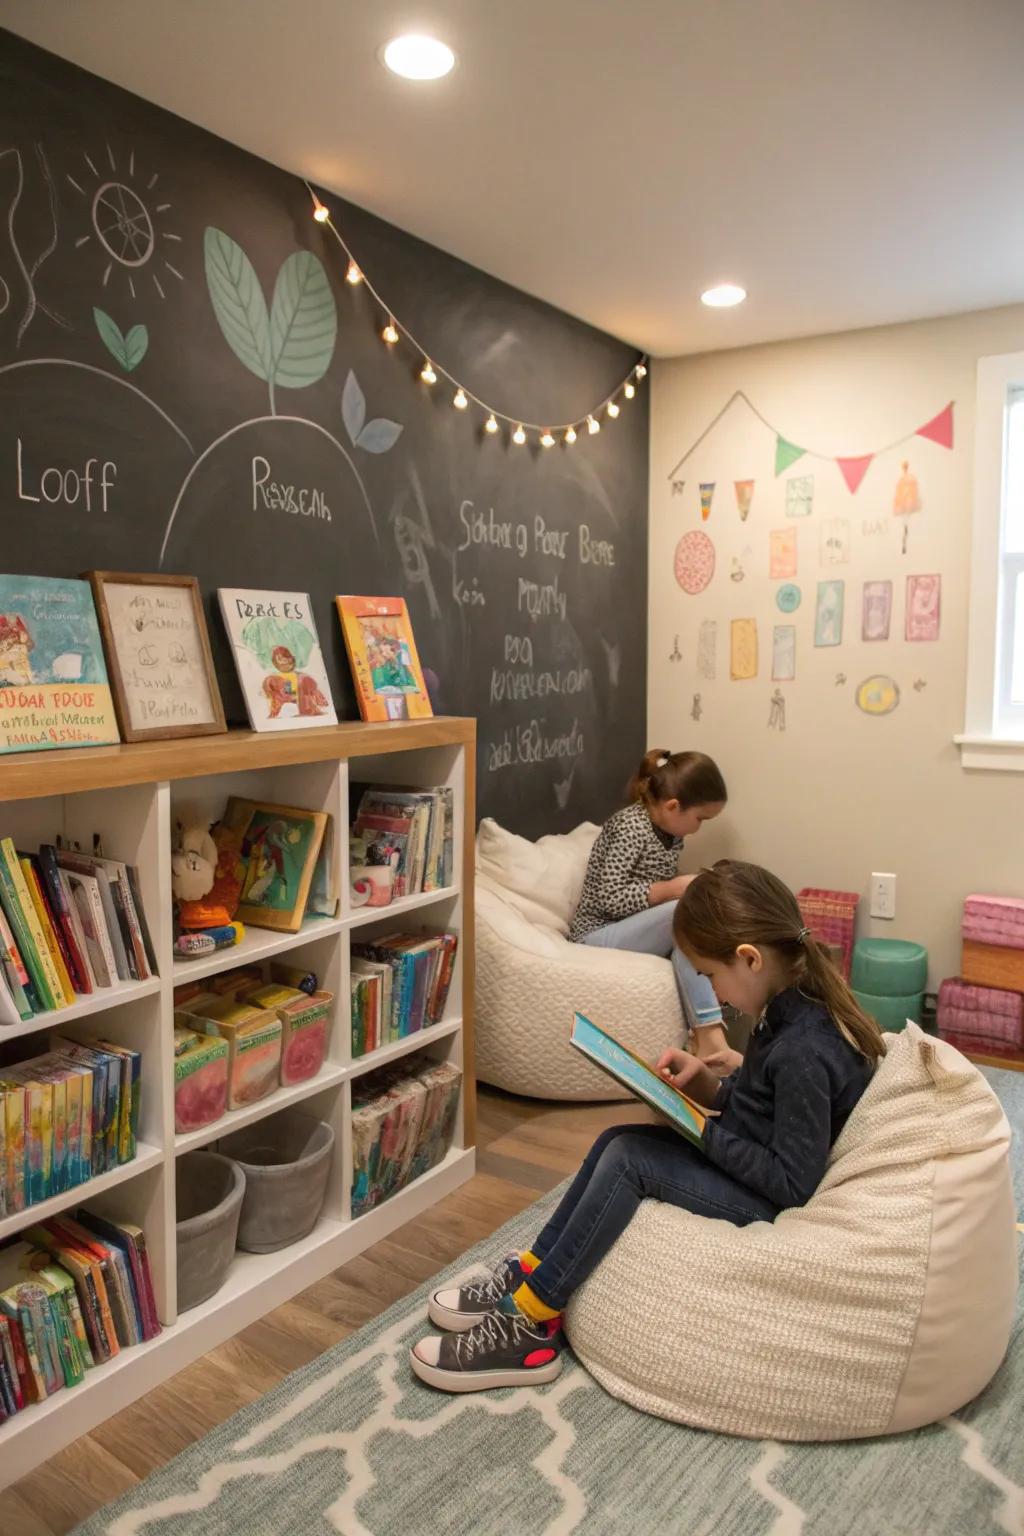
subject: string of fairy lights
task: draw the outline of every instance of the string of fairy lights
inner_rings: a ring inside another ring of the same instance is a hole
[[[547,424],[521,420],[497,409],[477,395],[431,357],[408,328],[396,318],[392,309],[373,286],[335,225],[328,208],[306,181],[313,205],[313,218],[332,232],[347,260],[346,279],[351,286],[364,285],[379,307],[383,324],[380,331],[381,340],[387,347],[395,347],[404,340],[420,358],[419,377],[428,388],[443,382],[453,390],[451,404],[456,411],[470,413],[475,410],[483,415],[483,430],[492,436],[506,430],[510,443],[524,447],[532,438],[543,448],[553,448],[558,442],[570,447],[583,435],[597,435],[605,421],[614,421],[620,414],[622,403],[632,400],[647,374],[647,359],[642,357],[608,395],[591,409],[573,421]]]

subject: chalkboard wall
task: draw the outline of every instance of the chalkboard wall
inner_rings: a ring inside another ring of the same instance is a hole
[[[340,718],[358,715],[332,599],[339,592],[405,595],[424,666],[434,674],[434,709],[478,719],[478,810],[530,837],[608,815],[645,743],[648,416],[645,387],[599,435],[547,450],[483,434],[481,414],[453,410],[449,387],[420,382],[421,357],[379,339],[384,317],[365,288],[344,282],[344,257],[331,232],[316,224],[301,180],[0,30],[0,566],[11,573],[72,574],[94,568],[196,574],[202,586],[227,719],[243,725],[246,717],[216,604],[217,585],[276,587],[310,591]],[[631,349],[325,193],[335,223],[381,294],[436,360],[497,409],[538,421],[578,418],[614,387],[637,359]],[[330,282],[298,345],[272,367],[250,315],[299,272],[295,253],[312,253]],[[509,227],[510,242],[537,239],[542,232]]]

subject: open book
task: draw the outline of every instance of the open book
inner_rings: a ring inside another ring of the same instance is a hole
[[[700,1147],[708,1112],[658,1073],[655,1069],[581,1014],[576,1012],[570,1035],[571,1044],[636,1096],[668,1119],[669,1124],[693,1144]]]

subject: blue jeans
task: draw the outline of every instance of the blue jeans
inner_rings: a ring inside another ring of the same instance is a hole
[[[612,1127],[597,1138],[569,1189],[529,1250],[542,1262],[527,1278],[531,1289],[548,1307],[562,1311],[573,1291],[587,1278],[624,1230],[644,1198],[653,1198],[707,1217],[727,1220],[740,1227],[759,1220],[773,1221],[780,1208],[710,1164],[700,1152],[670,1127],[641,1124]],[[643,1275],[636,1276],[637,1296],[623,1297],[623,1306],[642,1304]]]
[[[671,959],[684,1016],[689,1024],[691,1014],[696,1027],[723,1023],[721,1007],[707,978],[699,975],[674,941],[672,927],[676,903],[669,901],[643,910],[626,918],[592,931],[579,940],[584,944],[662,956]]]

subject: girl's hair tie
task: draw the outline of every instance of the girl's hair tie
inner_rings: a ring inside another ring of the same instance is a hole
[[[810,929],[807,927],[803,927],[797,935],[797,942],[804,945],[809,936],[810,938]]]
[[[661,756],[656,762],[656,768],[660,769],[667,765],[669,758],[668,756]]]

